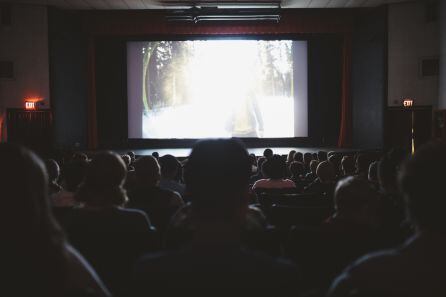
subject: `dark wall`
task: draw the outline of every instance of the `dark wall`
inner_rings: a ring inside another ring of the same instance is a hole
[[[87,42],[84,34],[82,33],[80,19],[78,13],[53,9],[49,9],[48,12],[50,76],[50,94],[51,104],[54,115],[54,137],[56,147],[63,148],[77,148],[82,149],[86,148],[87,142]]]
[[[387,12],[385,8],[364,11],[357,19],[355,30],[353,35],[352,54],[352,78],[351,82],[353,133],[353,147],[368,149],[382,148],[384,144],[384,122],[385,110],[387,99],[387,61]]]
[[[412,148],[412,137],[414,141],[414,149],[417,150],[418,148],[432,139],[432,106],[416,106],[412,108],[396,107],[388,108],[386,114],[386,148],[403,148],[406,152],[410,152]]]
[[[309,138],[273,139],[244,139],[245,144],[250,147],[277,146],[336,146],[339,134],[340,108],[341,58],[342,39],[340,35],[334,34],[320,34],[316,35],[299,36],[299,38],[308,39],[308,88]],[[126,39],[111,37],[98,39],[96,43],[96,77],[98,134],[99,148],[154,147],[189,147],[195,140],[144,140],[127,142],[127,116],[126,61]]]

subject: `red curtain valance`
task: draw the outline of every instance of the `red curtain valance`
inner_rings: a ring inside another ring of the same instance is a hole
[[[170,35],[174,34],[183,35],[197,35],[201,34],[205,35],[210,34],[214,35],[233,34],[301,34],[324,33],[344,33],[351,32],[353,18],[355,14],[354,10],[336,9],[290,9],[282,11],[282,16],[279,23],[258,22],[236,22],[202,23],[197,24],[180,22],[168,22],[165,17],[166,13],[157,11],[153,12],[147,11],[119,11],[83,12],[83,19],[84,28],[90,35],[104,35],[108,36],[119,35],[130,36],[153,35]]]

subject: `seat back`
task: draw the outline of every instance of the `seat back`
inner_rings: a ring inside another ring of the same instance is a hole
[[[268,217],[271,223],[281,229],[290,227],[296,225],[316,226],[320,224],[329,216],[329,210],[328,206],[295,206],[281,205],[273,204],[269,212]]]
[[[294,189],[262,189],[257,192],[258,200],[270,223],[281,229],[283,228],[287,228],[293,225],[318,225],[328,217],[330,213],[330,204],[328,198],[322,194],[304,194],[293,192]]]
[[[329,202],[325,195],[319,194],[307,194],[291,193],[271,192],[261,192],[256,196],[258,196],[258,200],[264,210],[266,211],[271,208],[272,205],[280,205],[300,207],[328,207]]]

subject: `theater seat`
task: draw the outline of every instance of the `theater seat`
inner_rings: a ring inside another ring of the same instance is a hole
[[[254,190],[257,195],[264,194],[278,194],[276,195],[285,194],[299,194],[300,192],[300,190],[296,188],[256,188]]]
[[[258,198],[259,202],[265,210],[269,209],[274,204],[278,205],[308,207],[329,207],[329,202],[326,196],[321,194],[303,194],[293,193],[273,192],[267,191],[269,192],[262,192],[258,194]]]
[[[132,271],[134,264],[139,257],[148,252],[159,250],[159,241],[157,232],[148,233],[150,234],[115,232],[91,232],[85,231],[83,232],[69,232],[69,237],[70,241],[92,265],[112,292],[116,295],[125,295],[128,284],[128,278]]]
[[[273,204],[268,212],[268,216],[270,223],[282,229],[287,228],[294,225],[298,225],[317,226],[326,219],[329,215],[329,210],[328,206],[294,206]]]

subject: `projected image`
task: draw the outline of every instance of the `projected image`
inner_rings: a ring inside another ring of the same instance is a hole
[[[295,137],[295,102],[293,78],[293,40],[224,40],[162,41],[138,42],[139,55],[141,83],[128,82],[131,88],[140,88],[137,92],[140,101],[141,133],[142,138],[196,138],[219,137]],[[139,116],[132,111],[131,117]]]

